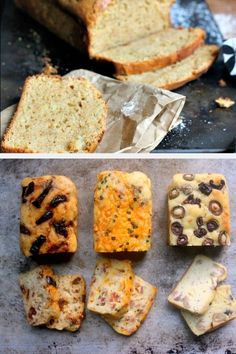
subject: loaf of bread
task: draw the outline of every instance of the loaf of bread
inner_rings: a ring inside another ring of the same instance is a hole
[[[214,297],[216,293],[216,289],[217,285],[227,277],[227,271],[224,266],[213,261],[209,258],[203,255],[199,255],[195,257],[193,262],[172,291],[168,298],[169,302],[178,308],[184,309],[192,313],[197,314],[202,314],[206,312]]]
[[[71,332],[77,331],[80,327],[83,320],[85,316],[85,308],[86,286],[83,277],[79,274],[72,275],[56,276],[55,277],[58,289],[58,302],[60,310],[59,318],[52,318],[46,326],[51,329],[63,330],[67,330]]]
[[[77,192],[76,187],[72,181],[68,178],[63,176],[43,176],[34,178],[28,177],[22,181],[22,197],[20,221],[20,246],[23,253],[26,257],[45,254],[66,253],[74,253],[77,248],[77,219],[78,215],[77,198]]]
[[[47,323],[52,319],[58,318],[60,311],[58,303],[58,295],[57,284],[55,279],[54,274],[50,267],[46,266],[40,266],[31,271],[20,275],[19,281],[20,287],[22,293],[25,310],[28,321],[30,325],[35,326],[43,325]]]
[[[147,316],[154,302],[157,292],[157,288],[135,275],[134,279],[134,283],[130,301],[128,309],[120,319],[116,319],[111,317],[103,317],[111,326],[115,331],[119,333],[124,335],[129,336],[137,331],[143,323]]]
[[[92,279],[91,284],[87,307],[89,310],[99,314],[113,316],[116,318],[120,318],[127,309],[130,301],[131,293],[133,286],[134,275],[130,261],[126,260],[120,261],[122,260],[108,259],[102,258],[97,261],[95,271]]]
[[[146,251],[150,249],[151,244],[152,222],[152,205],[151,182],[149,178],[144,174],[140,172],[127,173],[119,171],[103,171],[97,177],[97,182],[94,199],[94,247],[96,252],[120,252],[124,251],[131,252]]]
[[[168,198],[169,220],[169,245],[174,246],[219,246],[230,245],[230,222],[229,199],[227,184],[224,176],[219,174],[178,174],[173,177],[172,183],[169,188]]]
[[[232,320],[236,318],[236,300],[233,298],[230,285],[222,285],[217,287],[215,296],[207,311],[202,315],[194,315],[187,311],[181,311],[182,314],[189,327],[195,335],[199,336],[205,333],[213,331],[218,328],[223,326]]]
[[[83,78],[53,76],[45,75],[35,75],[26,80],[18,107],[3,138],[2,145],[2,150],[6,152],[18,153],[54,153],[93,152],[102,138],[105,128],[107,112],[107,107],[99,91],[87,80]]]
[[[76,47],[88,53],[92,57],[106,49],[120,45],[137,39],[167,28],[170,26],[170,9],[174,0],[166,0],[160,1],[152,0],[147,2],[143,0],[139,1],[133,0],[79,0],[16,0],[16,5],[22,9],[44,26],[64,40]]]
[[[115,47],[104,51],[98,55],[95,56],[96,59],[104,61],[111,62],[114,66],[117,74],[134,74],[141,73],[155,69],[165,67],[185,58],[193,53],[196,48],[203,44],[205,37],[205,32],[199,28],[170,28],[159,32],[118,47]]]
[[[140,83],[143,84],[148,84],[160,88],[164,89],[173,90],[178,88],[184,85],[189,82],[197,79],[198,77],[207,72],[214,62],[217,57],[219,52],[219,48],[214,45],[203,45],[194,51],[193,54],[182,60],[172,65],[159,69],[141,73],[143,74],[125,75],[115,75],[116,78],[123,81]]]

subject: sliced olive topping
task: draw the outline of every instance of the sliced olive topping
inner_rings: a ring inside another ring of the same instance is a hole
[[[67,196],[63,195],[58,195],[54,197],[50,203],[50,207],[52,208],[56,208],[58,205],[67,201]]]
[[[214,189],[220,190],[224,188],[223,187],[225,186],[225,181],[223,180],[221,180],[219,184],[215,184],[213,180],[210,180],[209,182],[210,186]]]
[[[203,223],[203,218],[202,217],[198,217],[196,220],[197,226],[199,227],[203,226],[204,222]]]
[[[211,221],[207,222],[207,228],[209,232],[212,232],[218,229],[219,227],[219,225],[217,221],[215,220],[209,220]]]
[[[214,242],[212,239],[208,238],[207,238],[203,241],[202,245],[205,246],[211,246],[215,243]]]
[[[56,281],[51,277],[50,276],[46,276],[46,278],[47,284],[51,285],[55,287],[57,287]]]
[[[43,191],[42,192],[32,203],[36,208],[40,208],[43,201],[48,194],[50,190],[52,187],[52,180],[50,180],[47,184]]]
[[[40,235],[33,243],[30,249],[30,253],[33,255],[38,255],[41,247],[46,241],[46,237],[42,235]]]
[[[67,227],[65,222],[66,221],[63,220],[59,221],[53,224],[55,230],[57,234],[61,235],[65,237],[69,236],[68,235]]]
[[[207,184],[203,182],[198,185],[199,189],[201,192],[202,193],[207,196],[209,196],[211,194],[212,190],[211,186],[210,186]]]
[[[219,216],[223,211],[223,209],[221,205],[218,201],[214,200],[210,202],[209,205],[209,209],[211,213],[217,216]]]
[[[181,206],[177,206],[173,208],[171,212],[172,216],[177,219],[181,219],[184,218],[185,214],[185,210],[184,207]]]
[[[177,239],[177,245],[182,246],[184,246],[188,244],[188,239],[187,235],[181,234],[183,235],[179,235]]]
[[[207,230],[201,227],[196,230],[194,230],[194,235],[199,238],[200,238],[204,237],[207,233]]]
[[[179,195],[179,190],[175,188],[173,189],[169,192],[169,197],[171,200],[177,198]]]
[[[192,174],[184,174],[183,177],[184,180],[189,181],[193,181],[194,179],[194,175]]]
[[[193,204],[199,205],[200,208],[201,206],[201,199],[197,198],[196,197],[195,199],[193,194],[190,194],[183,202],[183,204],[188,204],[195,205]]]
[[[30,231],[25,225],[21,224],[20,225],[20,233],[27,235],[31,235],[31,232]]]
[[[25,197],[29,196],[30,194],[34,192],[34,182],[31,182],[27,185],[29,186],[22,187],[22,203],[25,203],[26,201]]]
[[[193,191],[193,189],[191,185],[189,184],[184,185],[181,189],[181,191],[186,195],[188,195],[192,193]]]
[[[228,235],[225,231],[221,231],[218,237],[218,241],[220,245],[224,246],[227,245]]]
[[[48,211],[46,212],[37,220],[36,221],[36,225],[39,225],[47,221],[53,217],[53,213],[52,211]]]
[[[183,226],[178,222],[174,222],[173,224],[172,222],[171,229],[173,233],[174,234],[178,236],[183,234]]]

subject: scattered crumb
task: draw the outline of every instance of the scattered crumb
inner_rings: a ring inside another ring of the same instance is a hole
[[[48,57],[46,56],[42,58],[43,63],[44,65],[42,73],[46,75],[50,75],[57,74],[58,72],[58,70],[54,67],[53,66],[51,62],[51,59]]]
[[[221,79],[218,81],[218,85],[221,87],[226,87],[227,85],[228,84],[224,81],[226,80]]]
[[[232,107],[235,103],[236,102],[231,99],[232,98],[226,97],[220,97],[215,100],[215,101],[220,108],[228,108]]]

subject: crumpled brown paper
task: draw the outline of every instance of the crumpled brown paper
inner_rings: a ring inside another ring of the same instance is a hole
[[[181,122],[180,114],[185,103],[185,97],[181,95],[165,90],[155,88],[148,85],[128,83],[123,82],[86,70],[74,70],[65,76],[85,77],[97,87],[102,94],[109,107],[109,111],[107,119],[107,127],[102,140],[96,151],[98,153],[116,153],[120,152],[133,153],[143,153],[152,151],[162,140],[170,130]],[[14,105],[1,112],[1,138],[15,110],[16,106]]]

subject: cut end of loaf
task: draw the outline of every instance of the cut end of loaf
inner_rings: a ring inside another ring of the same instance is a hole
[[[26,80],[18,107],[3,138],[2,145],[3,152],[40,153],[80,153],[93,152],[102,138],[105,130],[107,111],[107,107],[99,91],[87,80],[83,78],[77,78],[43,75],[36,75],[30,77]]]

